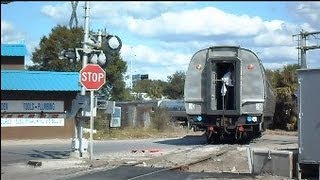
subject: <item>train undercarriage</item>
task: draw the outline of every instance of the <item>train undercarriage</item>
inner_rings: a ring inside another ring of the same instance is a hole
[[[207,139],[207,143],[211,144],[215,144],[223,142],[228,142],[233,143],[240,142],[238,143],[247,142],[261,136],[261,132],[265,130],[264,124],[261,116],[240,116],[239,118],[233,117],[226,117],[222,118],[222,117],[207,118],[211,116],[196,116],[189,118],[189,123],[191,128],[195,131],[204,131]],[[199,121],[200,117],[207,117]]]

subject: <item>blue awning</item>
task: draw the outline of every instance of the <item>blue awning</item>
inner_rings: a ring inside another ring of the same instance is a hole
[[[15,90],[38,91],[80,91],[81,87],[79,81],[79,72],[62,72],[40,71],[36,71],[14,70],[1,70],[1,90]]]
[[[23,56],[27,55],[27,50],[25,45],[23,44],[1,44],[1,56]]]

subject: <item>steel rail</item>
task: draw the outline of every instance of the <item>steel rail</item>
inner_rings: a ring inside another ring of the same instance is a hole
[[[187,169],[191,166],[208,160],[212,158],[213,157],[217,157],[222,155],[226,153],[232,149],[234,149],[229,147],[224,147],[216,153],[210,154],[200,158],[194,161],[184,164],[177,165],[173,167],[166,168],[158,170],[157,170],[140,175],[127,179],[129,180],[133,180],[141,178],[152,175],[162,172],[173,170],[183,170]],[[195,148],[185,151],[190,151],[197,148]],[[198,148],[200,147],[196,147]],[[135,166],[134,164],[133,166]]]

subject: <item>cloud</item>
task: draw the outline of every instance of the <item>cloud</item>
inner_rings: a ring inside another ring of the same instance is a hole
[[[13,31],[14,28],[13,25],[8,22],[4,20],[1,20],[1,34],[9,33],[9,32]]]
[[[298,51],[297,49],[291,46],[274,46],[270,47],[266,47],[260,48],[253,47],[251,48],[257,55],[262,61],[264,63],[275,63],[284,62],[297,63]]]
[[[275,20],[271,21],[265,21],[264,24],[267,30],[268,31],[262,32],[253,38],[255,45],[260,46],[267,46],[265,47],[272,46],[285,46],[294,45],[293,42],[292,35],[298,32],[299,28],[298,26],[281,20]]]
[[[58,3],[54,5],[46,5],[41,8],[41,13],[53,19],[57,24],[64,25],[69,25],[69,22],[71,17],[72,11],[72,7],[70,2],[65,2],[63,3]],[[79,16],[77,16],[78,20],[79,22]],[[82,23],[78,22],[80,26]],[[79,9],[79,4],[78,7]]]
[[[91,11],[95,13],[92,13],[93,17],[100,18],[107,18],[107,19],[111,16],[115,17],[126,16],[131,16],[137,18],[142,17],[146,19],[152,18],[164,12],[174,9],[179,5],[188,4],[184,2],[142,2],[133,1],[131,2],[115,2],[109,1],[111,2],[98,2],[90,3]]]
[[[255,35],[264,30],[263,22],[261,18],[257,17],[250,17],[246,15],[239,16],[232,14],[224,12],[216,8],[212,7],[206,7],[201,9],[183,10],[179,12],[166,12],[154,18],[150,19],[141,19],[128,16],[125,23],[129,30],[143,36],[154,37],[161,36],[162,34],[175,35],[179,34],[186,35],[194,35],[198,34],[203,36],[216,35],[250,36]]]
[[[284,46],[292,45],[292,35],[303,29],[310,31],[316,30],[308,23],[299,24],[295,24],[276,19],[268,21],[264,21],[259,16],[251,17],[247,15],[237,15],[225,12],[213,7],[206,7],[204,8],[162,13],[155,17],[147,19],[143,18],[136,18],[133,16],[123,16],[120,21],[123,28],[128,30],[142,37],[147,38],[159,39],[170,42],[179,42],[191,41],[214,42],[218,44],[225,44],[224,42],[231,43],[233,45],[240,45],[253,43],[258,46],[273,46],[277,45]]]
[[[288,34],[280,32],[274,31],[268,31],[270,32],[260,34],[255,37],[254,38],[254,43],[258,46],[281,46],[286,45],[286,46],[290,45],[294,45],[292,37],[292,34]]]
[[[1,20],[1,43],[14,43],[19,42],[17,43],[24,42],[25,36],[23,33],[16,31],[16,28],[9,22],[5,20]]]
[[[249,41],[245,39],[255,37],[248,43],[254,43],[258,46],[285,45],[291,44],[292,38],[289,37],[303,29],[310,31],[315,30],[309,23],[298,24],[294,24],[279,20],[264,21],[258,16],[251,17],[247,15],[237,15],[225,12],[214,7],[207,7],[196,9],[192,9],[180,8],[194,2],[186,2],[182,3],[176,2],[90,2],[90,15],[91,19],[90,24],[92,26],[102,22],[108,28],[122,28],[123,31],[129,31],[144,38],[156,38],[165,41],[180,41],[182,42],[195,40],[212,42],[222,38],[226,43],[231,41],[226,39],[232,39],[234,44],[247,44]],[[67,24],[70,19],[72,10],[70,3],[61,3],[54,5],[48,5],[42,8],[42,12],[56,21],[63,24]],[[77,10],[77,15],[79,22],[83,22],[84,11],[83,10],[84,2],[79,2]],[[313,9],[307,2],[307,7],[300,7],[300,9]],[[318,11],[313,11],[309,14],[319,14]],[[310,15],[313,19],[317,19],[315,15]],[[244,38],[240,39],[234,40],[237,38]]]
[[[320,3],[319,1],[313,2],[308,1],[310,2],[305,1],[307,2],[300,2],[294,7],[294,11],[293,11],[296,15],[298,17],[302,19],[307,21],[309,24],[313,24],[313,28],[320,28],[320,10],[319,12],[320,7]]]
[[[195,2],[186,2],[178,4],[178,2],[90,2],[90,27],[102,25],[115,31],[121,31],[135,36],[133,42],[124,43],[121,52],[123,59],[128,62],[128,68],[133,61],[134,72],[149,73],[149,78],[163,79],[180,69],[186,69],[192,55],[199,50],[210,46],[219,45],[239,45],[257,52],[259,56],[267,67],[280,67],[286,64],[297,63],[297,58],[298,52],[296,48],[296,43],[291,36],[298,33],[303,29],[309,31],[314,31],[319,30],[319,3],[304,2],[294,3],[294,8],[290,11],[306,20],[301,22],[290,22],[281,17],[277,19],[265,20],[260,16],[239,15],[233,14],[214,7],[185,6]],[[54,21],[68,24],[70,19],[72,10],[70,2],[55,4],[46,6],[41,10],[46,15],[53,18]],[[79,2],[77,12],[79,26],[83,23],[84,12],[83,7],[85,2]],[[152,45],[143,44],[145,39],[149,42],[153,41]]]
[[[171,65],[179,65],[187,63],[186,59],[190,60],[191,54],[184,54],[174,51],[175,49],[170,50],[172,51],[168,51],[161,49],[156,49],[143,45],[139,45],[131,46],[127,45],[123,45],[122,49],[121,50],[121,55],[126,59],[131,59],[136,62],[141,62],[150,64]]]
[[[117,25],[121,25],[124,18],[128,16],[137,17],[151,18],[168,10],[176,8],[176,4],[185,4],[187,3],[173,2],[139,2],[135,1],[129,2],[116,2],[112,1],[106,2],[90,1],[88,3],[90,19],[92,21],[101,21],[106,24]],[[56,23],[64,25],[68,24],[70,20],[72,12],[72,6],[70,2],[66,2],[60,3],[60,2],[53,5],[46,5],[41,9],[41,13],[47,16],[52,18]],[[78,26],[83,26],[85,12],[84,8],[85,6],[85,2],[79,1],[77,6],[76,13],[78,21]]]
[[[25,58],[26,64],[26,65],[30,66],[34,65],[34,64],[31,59],[32,53],[33,52],[35,51],[35,48],[39,48],[39,42],[37,41],[27,41],[26,46],[28,52]]]
[[[170,52],[162,49],[154,49],[150,47],[143,45],[137,45],[133,46],[127,45],[123,45],[121,51],[121,55],[127,63],[128,67],[128,71],[129,73],[132,63],[132,69],[131,69],[133,73],[146,73],[150,75],[149,78],[154,79],[159,79],[166,80],[166,77],[173,74],[178,70],[186,71],[186,70],[192,56],[192,54],[188,53],[183,53],[175,52],[173,48]]]
[[[17,28],[14,26],[9,22],[5,20],[1,20],[1,43],[21,43],[26,45],[27,50],[27,54],[25,58],[26,64],[27,65],[33,65],[33,62],[29,59],[31,59],[31,54],[34,50],[34,49],[38,44],[38,42],[36,41],[30,41],[28,37],[21,32],[17,31]]]

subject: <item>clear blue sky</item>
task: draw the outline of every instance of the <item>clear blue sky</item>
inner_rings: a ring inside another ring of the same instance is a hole
[[[151,79],[167,80],[167,76],[171,75],[177,71],[185,71],[192,55],[200,49],[215,45],[238,45],[251,49],[257,53],[266,68],[280,68],[287,64],[297,63],[298,52],[295,48],[297,44],[291,36],[298,33],[303,29],[311,32],[320,30],[320,2],[278,1],[263,2],[259,1],[234,1],[208,2],[188,1],[184,2],[168,1],[131,2],[127,1],[106,1],[104,2],[90,2],[90,29],[95,31],[106,28],[109,33],[118,35],[122,39],[123,45],[121,55],[128,64],[128,74],[148,74]],[[72,9],[70,1],[42,1],[37,2],[27,1],[15,1],[8,4],[1,4],[1,43],[24,42],[28,48],[27,64],[31,64],[30,57],[32,52],[38,45],[42,36],[48,36],[52,28],[58,25],[69,25]],[[309,68],[320,68],[320,50],[308,51],[307,58]],[[76,11],[80,26],[84,25],[84,1],[80,1]],[[319,40],[309,42],[319,45]]]

